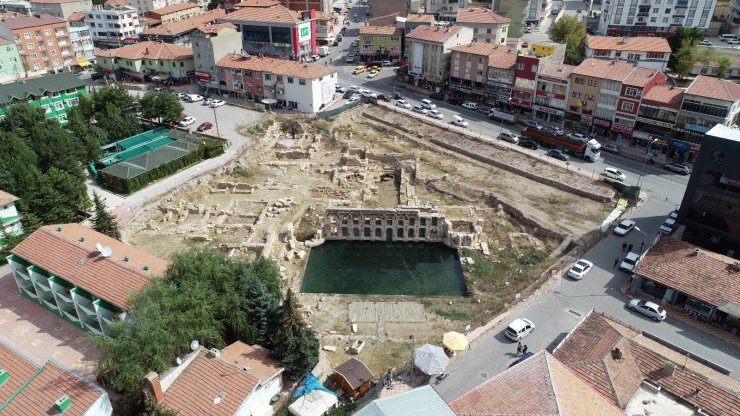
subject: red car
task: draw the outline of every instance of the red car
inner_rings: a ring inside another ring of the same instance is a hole
[[[198,126],[196,130],[199,132],[202,132],[211,129],[213,126],[214,125],[210,122],[203,122]]]

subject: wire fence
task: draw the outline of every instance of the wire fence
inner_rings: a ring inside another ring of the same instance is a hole
[[[324,120],[333,117],[358,105],[362,102],[358,100],[353,102],[348,102],[341,106],[328,110],[316,113],[316,118]]]

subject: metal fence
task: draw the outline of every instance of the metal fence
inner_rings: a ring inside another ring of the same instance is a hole
[[[345,105],[328,110],[316,113],[316,119],[327,119],[331,117],[335,116],[360,104],[361,102],[359,99],[358,101],[350,102],[343,104]]]

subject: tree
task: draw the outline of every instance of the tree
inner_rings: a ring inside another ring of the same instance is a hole
[[[40,172],[37,166],[38,159],[35,153],[26,142],[17,135],[13,133],[0,132],[0,149],[4,149],[0,153],[0,188],[18,197],[22,200],[27,193],[36,186],[40,176]]]
[[[586,35],[586,26],[575,16],[564,16],[551,25],[551,26],[548,30],[548,35],[551,40],[558,43],[567,43],[567,39],[572,38],[578,39],[580,42]]]
[[[98,128],[92,129],[94,126],[90,125],[84,118],[81,110],[75,106],[67,112],[68,122],[66,126],[67,130],[76,138],[81,142],[84,150],[84,161],[91,161],[96,160],[100,154],[100,147],[105,141],[101,141],[101,137],[97,133],[103,131]]]
[[[112,238],[119,239],[121,237],[116,218],[107,210],[104,202],[94,190],[93,193],[93,199],[94,211],[95,213],[92,219],[93,229]]]
[[[721,55],[716,60],[718,68],[718,72],[717,76],[722,79],[727,79],[729,76],[730,70],[732,66],[732,58],[728,55]]]
[[[685,78],[690,72],[696,60],[697,48],[697,41],[692,39],[685,39],[682,43],[681,47],[674,55],[675,62],[674,69],[680,78]]]
[[[111,84],[113,85],[102,87],[91,95],[93,103],[93,110],[96,115],[104,114],[110,106],[117,109],[122,114],[131,114],[135,112],[136,104],[135,98],[129,94],[128,90],[120,84]]]
[[[37,155],[39,167],[44,172],[53,166],[64,171],[76,171],[80,170],[81,162],[85,162],[87,152],[82,141],[75,138],[54,119],[48,119],[43,122],[35,125],[31,129],[28,138],[29,143]]]
[[[7,262],[6,257],[10,255],[13,248],[14,248],[23,240],[24,236],[20,234],[11,233],[7,231],[4,227],[0,225],[0,264],[4,264]]]
[[[717,58],[714,48],[703,48],[698,50],[696,56],[696,61],[701,63],[705,68],[709,69],[716,60]]]
[[[300,313],[301,307],[291,289],[289,289],[280,308],[279,317],[279,327],[274,339],[274,346],[273,354],[285,368],[286,376],[292,380],[297,380],[307,375],[317,363],[320,345],[313,330],[307,327]]]
[[[97,126],[106,133],[107,144],[142,133],[143,128],[139,120],[135,117],[129,114],[124,115],[117,111],[116,107],[109,106],[107,113],[98,115],[98,122]]]
[[[566,39],[566,47],[564,59],[564,64],[575,65],[579,65],[583,60],[583,50],[581,44],[581,39],[577,39],[576,37],[570,37]]]
[[[156,120],[167,123],[172,123],[179,120],[183,111],[183,107],[180,102],[174,94],[166,93],[161,93],[147,92],[140,100],[140,107],[143,114],[144,118],[151,120]]]
[[[676,53],[682,48],[685,40],[693,40],[697,43],[704,38],[704,31],[696,27],[681,27],[672,35],[668,37],[669,46],[674,53],[669,57],[668,66],[678,73],[676,57]]]
[[[52,166],[45,174],[40,175],[38,182],[24,197],[24,206],[33,213],[45,224],[77,222],[91,206],[81,169],[74,171],[66,172]]]
[[[46,120],[44,109],[40,107],[33,107],[25,103],[12,105],[7,111],[5,116],[0,124],[2,126],[2,130],[8,132],[15,131],[23,137],[26,138],[30,132],[31,128],[38,124],[44,123]]]
[[[209,10],[213,10],[219,8],[223,8],[224,2],[224,0],[210,0],[207,6],[208,11]]]

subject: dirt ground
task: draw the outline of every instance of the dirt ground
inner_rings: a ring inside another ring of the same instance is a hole
[[[265,255],[278,261],[285,286],[298,291],[310,250],[309,242],[321,224],[326,206],[395,207],[402,199],[397,183],[387,180],[391,166],[369,159],[363,167],[347,162],[350,148],[358,148],[403,160],[418,159],[406,197],[410,204],[433,205],[454,222],[483,218],[483,238],[491,252],[463,249],[460,256],[473,258],[474,264],[464,266],[470,297],[437,297],[425,298],[300,294],[300,299],[310,322],[322,338],[322,345],[335,346],[337,352],[327,352],[330,366],[336,366],[348,358],[345,350],[358,336],[368,342],[360,356],[377,376],[392,366],[403,368],[410,361],[412,345],[441,342],[441,334],[450,330],[463,332],[469,323],[474,329],[496,315],[557,259],[550,255],[565,234],[580,235],[596,228],[605,207],[599,202],[559,190],[501,169],[412,140],[402,132],[390,131],[361,115],[363,110],[400,123],[395,113],[376,107],[360,106],[329,121],[290,119],[273,115],[258,125],[244,127],[244,133],[259,139],[241,158],[206,177],[178,189],[150,204],[122,232],[129,243],[164,258],[188,247],[206,245],[217,247],[234,256]],[[359,323],[356,335],[350,332],[349,305],[354,300],[397,302],[399,298],[424,305],[425,322],[391,322]],[[533,168],[587,187],[598,187],[587,178],[539,161]],[[521,164],[534,163],[517,152],[474,143],[466,143],[480,152]],[[419,123],[413,127],[429,136],[458,141],[464,140],[434,126]],[[510,214],[504,206],[483,195],[492,195],[536,221],[538,226],[526,225]]]

